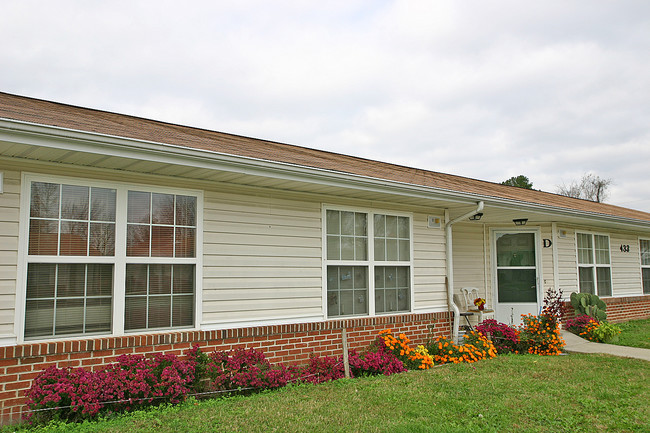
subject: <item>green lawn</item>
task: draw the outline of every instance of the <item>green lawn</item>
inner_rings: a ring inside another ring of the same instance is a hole
[[[618,340],[613,344],[650,349],[650,319],[646,319],[644,320],[636,320],[618,324],[621,326],[622,330]]]
[[[206,432],[575,432],[650,432],[650,362],[606,356],[573,354],[564,356],[544,357],[529,355],[511,355],[472,364],[445,365],[428,371],[417,371],[391,376],[338,381],[316,386],[297,386],[250,396],[186,403],[180,406],[140,412],[101,422],[71,426],[55,425],[34,431],[87,432],[153,432],[157,433]]]

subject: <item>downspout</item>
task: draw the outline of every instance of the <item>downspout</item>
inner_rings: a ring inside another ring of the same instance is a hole
[[[447,275],[446,280],[448,304],[453,314],[453,322],[452,337],[454,341],[457,341],[458,336],[460,312],[458,307],[453,300],[454,285],[453,272],[453,260],[452,237],[452,225],[460,221],[470,217],[482,211],[484,207],[484,201],[477,202],[477,208],[450,221],[445,224],[446,234],[446,271]]]

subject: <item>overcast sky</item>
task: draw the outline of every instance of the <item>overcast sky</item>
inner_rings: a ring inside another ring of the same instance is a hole
[[[609,203],[650,211],[650,0],[519,1],[397,1],[343,0],[309,1],[274,0],[192,1],[100,1],[2,0],[0,18],[0,91],[326,150],[496,182],[521,174],[527,175],[537,189],[554,192],[557,185],[570,182],[588,172],[613,180]]]

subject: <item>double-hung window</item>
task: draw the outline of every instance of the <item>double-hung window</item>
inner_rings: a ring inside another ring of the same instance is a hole
[[[325,214],[326,222],[326,231],[327,317],[334,317],[384,314],[411,311],[411,283],[412,265],[411,218],[407,216],[395,215],[379,212],[359,212],[343,210],[328,209]]]
[[[611,266],[609,242],[609,237],[605,235],[592,234],[588,233],[576,233],[577,250],[578,258],[578,268],[579,286],[580,292],[585,293],[597,294],[599,296],[612,296]]]
[[[56,180],[33,179],[26,176],[29,203],[28,207],[24,336],[26,340],[81,335],[104,334],[194,326],[195,321],[195,294],[197,266],[197,243],[199,194],[66,179]]]
[[[641,239],[640,242],[641,268],[642,272],[643,290],[643,294],[650,294],[650,240],[646,239]]]

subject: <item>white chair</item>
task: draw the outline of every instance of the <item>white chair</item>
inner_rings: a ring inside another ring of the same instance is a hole
[[[457,294],[453,294],[454,302],[458,307],[460,312],[459,311],[459,316],[465,319],[467,325],[460,325],[466,329],[466,331],[474,330],[474,329],[469,319],[475,313],[468,311],[468,306],[464,296],[461,296]]]
[[[472,313],[478,313],[479,316],[478,323],[481,323],[484,319],[484,315],[488,314],[493,316],[494,310],[492,309],[485,308],[482,310],[478,309],[474,304],[474,300],[480,297],[479,293],[479,289],[474,287],[464,287],[460,289],[460,290],[465,302],[465,311]]]

